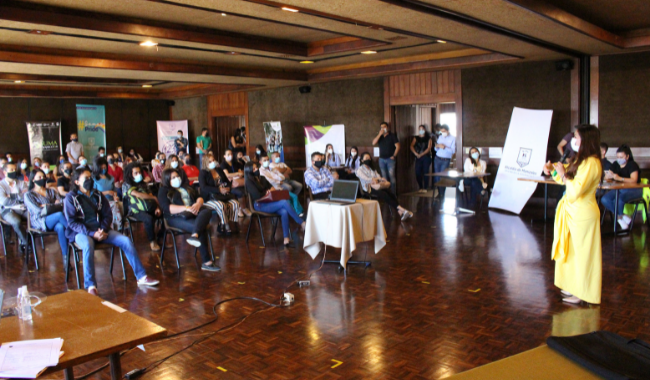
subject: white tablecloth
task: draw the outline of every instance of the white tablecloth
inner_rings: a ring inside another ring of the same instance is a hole
[[[314,201],[310,202],[307,216],[304,243],[304,248],[314,260],[321,250],[323,244],[341,249],[341,256],[340,263],[344,267],[355,249],[357,242],[369,241],[374,239],[375,254],[386,245],[386,236],[379,203],[373,200],[358,199],[356,203],[349,205],[338,205],[324,202]]]

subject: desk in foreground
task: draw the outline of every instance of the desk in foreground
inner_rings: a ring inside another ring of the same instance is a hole
[[[111,364],[111,374],[113,378],[121,379],[121,369],[118,352],[160,339],[167,335],[166,329],[127,311],[121,313],[102,304],[103,300],[82,290],[78,290],[52,296],[33,310],[33,322],[22,322],[17,317],[3,318],[0,322],[0,342],[8,342],[25,340],[61,338],[64,340],[62,350],[65,354],[61,357],[57,366],[46,370],[43,375],[66,369],[66,379],[72,378],[72,367],[102,357],[109,357]]]
[[[447,378],[447,380],[562,380],[601,380],[602,378],[598,376],[561,355],[545,345],[471,370]]]

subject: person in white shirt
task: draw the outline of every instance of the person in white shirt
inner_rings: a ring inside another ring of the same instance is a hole
[[[272,155],[272,160],[269,167],[273,171],[277,173],[282,175],[284,179],[281,184],[282,188],[289,191],[297,196],[301,192],[303,187],[301,183],[295,180],[290,179],[290,175],[292,174],[292,169],[288,167],[285,163],[281,162],[279,152],[274,152]]]
[[[78,136],[76,133],[72,133],[70,137],[71,141],[66,146],[66,153],[68,157],[70,163],[76,164],[80,163],[78,161],[79,157],[84,155],[83,146],[78,140]]]
[[[413,213],[399,205],[398,200],[394,193],[391,190],[391,184],[385,179],[380,176],[372,167],[372,158],[370,153],[366,152],[361,155],[361,166],[357,169],[356,174],[364,192],[368,193],[387,203],[391,207],[396,208],[403,221],[413,216]]]
[[[24,202],[24,195],[28,190],[28,183],[17,178],[21,175],[17,168],[16,163],[8,162],[3,167],[6,177],[0,183],[0,207],[2,219],[12,226],[20,241],[20,251],[25,253],[28,243],[25,230],[21,223],[26,220],[27,212]]]
[[[464,164],[464,172],[469,173],[486,173],[486,162],[480,159],[480,151],[475,146],[470,149],[470,157],[466,158]],[[477,196],[487,189],[487,183],[483,177],[479,177],[477,178],[469,178],[463,180],[465,189],[469,188],[470,194],[469,207],[475,207]]]
[[[284,185],[285,177],[278,172],[270,168],[270,161],[268,156],[262,156],[260,159],[261,166],[259,170],[260,175],[266,178],[269,183],[277,190],[288,190]],[[289,192],[290,197],[290,201],[295,210],[297,214],[302,215],[303,213],[303,208],[299,201],[297,196],[295,193]]]

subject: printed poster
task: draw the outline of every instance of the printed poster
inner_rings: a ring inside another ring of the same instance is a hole
[[[98,154],[98,147],[106,147],[105,107],[102,105],[90,105],[76,104],[77,120],[77,132],[79,140],[83,147],[85,157],[90,161]]]
[[[341,124],[336,125],[324,126],[313,125],[315,126],[304,126],[305,138],[306,160],[306,167],[311,167],[311,154],[314,152],[319,152],[325,155],[325,149],[328,143],[333,145],[334,153],[338,155],[342,163],[345,162],[345,150],[346,146],[345,141],[345,127]]]
[[[31,163],[36,156],[51,164],[58,164],[58,158],[61,153],[61,121],[42,121],[40,122],[26,122],[29,142]]]
[[[284,162],[283,138],[282,137],[281,122],[264,122],[263,126],[265,133],[266,150],[270,158],[272,153],[279,152],[281,161]]]
[[[188,124],[188,120],[179,120],[175,121],[157,121],[157,128],[158,150],[165,154],[167,157],[173,154],[177,154],[176,149],[176,140],[178,140],[177,134],[180,129],[183,133],[183,137],[185,140],[186,145],[185,149],[186,153],[189,153]]]

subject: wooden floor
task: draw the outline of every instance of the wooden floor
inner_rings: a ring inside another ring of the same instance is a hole
[[[144,379],[440,379],[541,345],[549,335],[568,335],[602,329],[650,341],[650,276],[646,226],[636,227],[632,237],[603,237],[603,294],[601,306],[571,306],[562,304],[560,295],[553,285],[554,267],[549,255],[554,232],[552,224],[531,224],[531,218],[541,215],[541,205],[530,205],[521,216],[483,210],[476,217],[442,215],[428,198],[402,198],[405,206],[416,211],[414,218],[403,225],[384,211],[389,244],[376,255],[363,244],[354,257],[373,261],[370,269],[352,265],[347,273],[339,273],[336,265],[328,264],[312,276],[309,288],[290,288],[297,301],[289,308],[275,308],[253,315],[238,326],[210,337],[144,375]],[[302,249],[284,250],[279,232],[276,247],[262,248],[258,230],[254,228],[250,245],[244,244],[245,234],[212,240],[223,273],[201,273],[188,244],[180,243],[182,270],[177,272],[171,251],[166,252],[164,269],[158,268],[158,255],[149,251],[143,230],[137,231],[136,239],[141,258],[150,275],[162,280],[159,289],[138,288],[130,270],[126,282],[122,280],[119,263],[112,278],[108,273],[108,252],[97,253],[96,265],[100,296],[167,328],[171,334],[211,320],[214,303],[233,297],[255,297],[277,303],[286,285],[319,267],[322,255],[313,261]],[[40,254],[41,269],[35,272],[31,262],[27,267],[13,244],[6,257],[0,254],[0,286],[13,296],[18,286],[26,283],[30,290],[53,294],[76,288],[73,276],[67,285],[62,274],[62,261],[55,237],[48,238],[45,255]],[[263,304],[244,300],[220,306],[218,322],[175,340],[146,345],[146,353],[136,349],[123,355],[123,372],[150,364],[215,330],[235,322],[253,311],[266,309]],[[99,361],[74,369],[78,376],[105,363]],[[339,259],[339,250],[327,249],[328,258]],[[107,369],[91,378],[109,379]],[[244,231],[249,221],[242,221]]]

